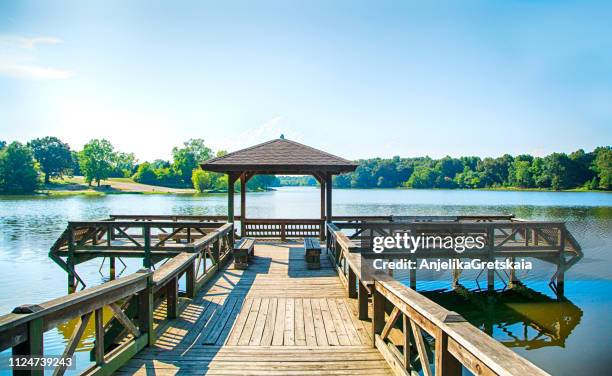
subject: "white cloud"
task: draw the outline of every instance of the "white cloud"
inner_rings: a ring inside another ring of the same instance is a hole
[[[45,66],[36,61],[35,51],[34,50],[37,45],[45,44],[54,45],[63,42],[58,38],[49,36],[31,37],[26,37],[15,35],[0,35],[0,75],[16,78],[36,80],[54,80],[71,78],[74,74],[69,71],[61,69]]]
[[[32,49],[38,44],[58,44],[62,42],[62,40],[58,38],[49,36],[33,37],[26,37],[14,35],[0,35],[0,44],[26,49]]]

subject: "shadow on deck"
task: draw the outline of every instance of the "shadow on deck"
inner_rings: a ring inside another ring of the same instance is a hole
[[[369,322],[357,320],[355,303],[347,298],[342,285],[328,257],[321,257],[321,270],[307,270],[302,242],[257,241],[254,262],[245,270],[235,270],[232,263],[198,293],[195,299],[188,303],[178,319],[167,322],[161,326],[156,344],[135,355],[118,373],[123,374],[169,375],[186,374],[229,375],[346,375],[372,375],[391,374],[388,366],[380,353],[371,344]]]

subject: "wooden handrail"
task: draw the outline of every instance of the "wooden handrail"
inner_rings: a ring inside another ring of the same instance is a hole
[[[460,375],[462,365],[475,374],[508,375],[547,375],[547,373],[509,349],[468,322],[460,315],[446,309],[386,274],[368,271],[367,276],[362,274],[362,255],[354,250],[359,248],[341,230],[337,224],[331,223],[327,225],[328,239],[328,252],[332,261],[336,266],[349,298],[358,298],[359,319],[368,318],[369,305],[372,305],[372,330],[373,346],[379,349],[396,374],[410,375],[412,367],[410,362],[412,350],[417,350],[424,375],[433,375],[427,355],[426,343],[420,331],[423,330],[433,337],[435,342],[435,375],[452,376]],[[369,295],[373,298],[370,304]]]
[[[446,309],[391,277],[381,273],[374,277],[375,281],[373,294],[376,301],[378,293],[388,301],[409,319],[410,325],[415,326],[425,331],[437,341],[445,341],[443,346],[436,345],[436,358],[446,359],[446,365],[436,361],[436,367],[451,367],[451,371],[447,372],[443,369],[435,374],[447,375],[453,374],[457,367],[448,363],[456,362],[460,363],[474,374],[519,375],[549,375],[547,373],[500,343],[468,322],[459,315]],[[377,329],[384,321],[384,311],[374,310],[373,329],[377,342],[385,342]],[[449,360],[449,355],[455,359]],[[374,302],[375,309],[378,307]]]
[[[227,223],[197,241],[197,245],[179,254],[153,272],[147,269],[140,270],[130,275],[90,288],[36,305],[21,306],[16,308],[14,312],[0,317],[0,351],[12,347],[14,355],[43,355],[43,333],[74,318],[80,318],[74,333],[66,346],[63,356],[72,357],[90,319],[95,319],[95,364],[81,373],[88,375],[106,375],[115,371],[135,354],[148,345],[152,345],[157,338],[153,326],[156,291],[166,296],[166,317],[171,320],[179,315],[178,280],[186,274],[187,297],[194,298],[195,292],[213,276],[230,257],[233,243],[233,223]],[[117,325],[126,330],[119,330],[110,340],[118,346],[110,351],[105,344],[105,338],[112,332],[106,328]],[[102,319],[102,309],[107,306],[113,312],[114,318],[104,327]],[[65,368],[57,368],[53,374],[62,376]],[[34,370],[30,374],[41,374],[41,370]],[[73,237],[68,232],[67,239],[74,241]],[[206,262],[207,257],[211,257],[212,264]],[[132,322],[135,315],[138,322]],[[107,225],[113,222],[103,222]]]

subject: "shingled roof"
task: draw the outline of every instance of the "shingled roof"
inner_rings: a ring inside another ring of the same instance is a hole
[[[322,172],[334,174],[353,171],[358,165],[350,161],[302,144],[283,138],[279,138],[227,154],[221,157],[214,158],[201,164],[203,170],[218,172],[240,172],[244,171],[273,174],[310,174],[314,172]]]

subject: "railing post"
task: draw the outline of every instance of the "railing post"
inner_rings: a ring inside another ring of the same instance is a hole
[[[217,238],[217,239],[213,244],[213,249],[212,256],[213,260],[212,260],[214,265],[218,264],[220,260],[221,248],[222,243],[221,238]]]
[[[489,244],[488,245],[488,261],[495,261],[494,247],[495,243],[494,233],[494,229],[493,225],[489,224],[487,230],[487,236]],[[495,270],[491,268],[487,268],[487,288],[488,292],[493,292],[495,289]]]
[[[196,264],[195,260],[189,266],[186,271],[186,291],[187,297],[191,298],[192,300],[195,296],[196,284]]]
[[[151,233],[151,229],[149,224],[145,224],[143,228],[144,246],[144,253],[143,266],[148,269],[151,269],[152,265],[151,258],[151,238],[150,240]]]
[[[172,319],[177,318],[179,314],[178,309],[178,281],[177,276],[169,280],[166,286],[166,292],[167,318]]]
[[[76,281],[75,276],[73,272],[74,268],[74,253],[75,249],[74,230],[73,226],[69,226],[68,237],[68,254],[67,258],[68,270],[68,293],[72,293],[76,291]]]
[[[95,334],[95,347],[94,351],[95,355],[95,361],[96,365],[102,365],[104,362],[104,355],[105,351],[104,338],[105,333],[104,329],[103,316],[103,310],[104,309],[100,308],[95,311],[94,323],[95,322],[94,328]]]
[[[438,330],[435,340],[435,376],[460,376],[462,373],[462,368],[461,364],[448,350],[448,336],[443,330]]]
[[[280,226],[280,233],[281,241],[285,241],[286,239],[286,230],[285,223],[281,223]]]
[[[372,288],[373,306],[372,329],[372,346],[376,349],[376,335],[381,333],[381,332],[384,327],[385,312],[384,308],[385,304],[384,296],[376,290],[376,284],[374,284]]]
[[[152,274],[150,274],[147,279],[147,288],[138,293],[138,304],[139,302],[138,316],[139,330],[143,333],[148,333],[148,345],[152,345],[155,343],[156,337],[153,324],[154,300]]]
[[[38,318],[27,322],[27,340],[12,348],[12,354],[14,357],[19,356],[30,356],[43,357],[43,318]],[[42,368],[40,369],[32,369],[28,370],[22,369],[13,369],[13,375],[26,376],[24,375],[33,376],[43,376],[44,372]]]
[[[351,298],[357,298],[357,278],[356,274],[349,265],[348,267],[348,274],[347,283],[348,297]]]
[[[358,318],[361,320],[368,320],[368,292],[362,281],[358,281]]]

